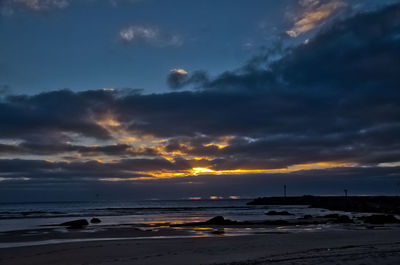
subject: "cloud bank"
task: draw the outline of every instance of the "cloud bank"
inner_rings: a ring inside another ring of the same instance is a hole
[[[232,182],[231,189],[237,191],[252,187],[255,194],[261,190],[256,187],[282,181],[293,183],[312,181],[312,185],[361,185],[365,191],[372,191],[384,183],[395,184],[399,179],[400,144],[399,140],[400,130],[400,5],[393,5],[385,9],[358,15],[331,25],[323,30],[307,43],[290,49],[283,57],[265,67],[266,54],[261,54],[240,69],[211,78],[204,72],[189,73],[182,69],[174,69],[168,77],[168,84],[175,89],[196,85],[195,91],[178,91],[161,94],[121,93],[117,90],[72,92],[67,90],[48,92],[36,95],[4,96],[0,102],[0,180],[6,189],[32,189],[42,185],[71,185],[75,182],[104,184],[110,182],[128,181],[166,194],[161,187],[168,187],[171,193],[181,191],[181,183],[200,183],[202,193],[220,186],[228,180]],[[140,32],[139,39],[153,38],[153,33]],[[126,38],[132,41],[139,35],[127,33]]]

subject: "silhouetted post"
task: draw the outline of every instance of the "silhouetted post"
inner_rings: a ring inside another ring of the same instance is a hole
[[[400,181],[397,185],[398,189],[397,195],[399,198],[400,194]]]
[[[286,185],[284,185],[284,196],[286,199]]]
[[[346,189],[344,189],[345,197],[345,208],[347,211],[348,205],[348,195],[347,197],[348,193],[348,190]]]

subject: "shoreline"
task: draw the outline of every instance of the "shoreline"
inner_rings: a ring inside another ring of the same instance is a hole
[[[273,261],[277,264],[331,264],[330,261],[345,258],[348,262],[343,264],[362,264],[355,262],[361,260],[366,264],[396,264],[400,259],[400,228],[395,229],[383,230],[316,231],[295,233],[250,235],[237,237],[222,236],[218,237],[180,238],[173,238],[118,240],[66,243],[47,245],[0,249],[0,264],[58,264],[62,265],[71,264],[109,264],[113,265],[132,264],[186,264],[266,264]],[[297,263],[305,260],[313,262]],[[376,258],[370,258],[371,254]],[[369,262],[364,262],[365,258]]]
[[[74,242],[99,241],[143,239],[182,238],[213,237],[223,236],[227,237],[256,235],[261,234],[272,234],[346,231],[369,230],[400,230],[400,220],[393,217],[393,219],[384,215],[373,215],[368,217],[356,218],[345,215],[333,214],[323,216],[307,217],[287,220],[283,219],[260,221],[236,221],[217,216],[206,221],[202,222],[192,222],[180,224],[163,223],[147,224],[127,224],[113,225],[89,224],[86,219],[75,220],[57,225],[50,225],[34,229],[6,231],[0,233],[0,248],[9,248],[19,246],[28,246]],[[282,219],[287,215],[291,216],[290,213],[273,211],[266,213],[280,216]],[[375,223],[369,223],[369,218],[373,221],[380,221]]]
[[[194,216],[186,216],[181,212],[171,214],[164,219],[173,222],[158,222],[154,220],[150,223],[128,223],[110,224],[107,217],[88,219],[71,219],[60,222],[52,221],[34,228],[0,232],[0,264],[38,264],[42,265],[58,264],[62,265],[81,264],[128,265],[128,264],[153,265],[157,264],[174,265],[200,264],[205,265],[254,265],[258,264],[305,265],[356,265],[365,264],[393,265],[400,263],[400,219],[395,215],[382,215],[313,209],[288,205],[289,207],[270,206],[264,207],[250,206],[246,212],[237,211],[238,219],[225,218],[221,214],[205,220],[210,213],[193,212]],[[131,220],[129,216],[121,216],[121,219]],[[257,218],[252,218],[251,213],[255,213]]]

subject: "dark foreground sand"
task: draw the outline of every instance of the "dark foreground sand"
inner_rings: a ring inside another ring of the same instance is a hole
[[[284,264],[330,264],[373,265],[400,264],[400,229],[392,230],[363,230],[291,233],[287,234],[271,234],[231,237],[184,238],[176,239],[149,239],[114,241],[104,241],[69,243],[0,249],[0,264],[28,264],[32,265],[39,264],[45,265],[50,264],[113,264],[155,264],[159,265],[166,264]]]

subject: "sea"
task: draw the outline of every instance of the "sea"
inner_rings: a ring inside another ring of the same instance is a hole
[[[162,223],[176,224],[190,222],[205,221],[216,216],[222,216],[225,218],[238,221],[252,221],[300,218],[305,215],[320,216],[332,213],[342,213],[323,209],[310,208],[306,205],[302,205],[290,206],[291,205],[277,206],[247,205],[251,200],[247,199],[218,199],[216,200],[156,200],[134,201],[87,201],[65,202],[0,203],[0,232],[35,229],[39,229],[48,225],[54,225],[73,220],[85,218],[88,219],[95,217],[102,219],[101,225],[157,224]],[[274,216],[264,215],[269,211],[288,211],[294,215],[289,216]]]

